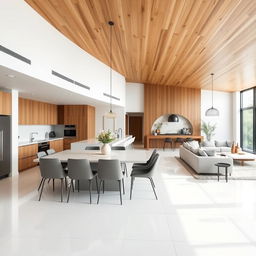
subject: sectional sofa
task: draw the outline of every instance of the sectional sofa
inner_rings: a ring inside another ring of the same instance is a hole
[[[221,152],[228,152],[230,151],[230,147],[226,146],[227,147],[222,146],[218,147],[200,147],[198,143],[196,142],[191,142],[187,143],[187,142],[182,145],[181,145],[179,149],[180,158],[185,162],[192,168],[193,168],[195,172],[202,174],[210,174],[217,173],[217,167],[214,165],[217,163],[227,163],[231,165],[228,169],[229,174],[231,174],[233,170],[233,159],[229,157],[220,155]],[[214,152],[218,152],[217,154]]]

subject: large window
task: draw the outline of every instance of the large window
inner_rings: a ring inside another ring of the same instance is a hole
[[[254,134],[256,130],[254,126],[255,126],[254,123],[256,111],[256,107],[255,102],[256,102],[255,97],[256,93],[255,88],[251,88],[253,89],[246,90],[241,92],[241,145],[243,149],[243,150],[251,152],[256,152],[255,141],[256,135]]]

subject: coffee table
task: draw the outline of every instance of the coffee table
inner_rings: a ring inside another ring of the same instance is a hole
[[[240,163],[243,167],[245,161],[255,161],[256,157],[256,155],[249,153],[245,152],[242,152],[238,153],[225,153],[225,155],[232,158],[233,160],[240,161]]]

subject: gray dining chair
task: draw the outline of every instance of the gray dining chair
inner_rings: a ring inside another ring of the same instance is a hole
[[[42,193],[44,188],[45,180],[48,179],[53,179],[53,187],[54,185],[54,180],[56,179],[60,179],[61,181],[61,202],[63,202],[63,181],[66,177],[66,175],[59,159],[40,158],[39,161],[40,170],[42,178],[41,183],[41,189],[39,197],[39,202],[41,199]]]
[[[49,155],[56,153],[57,152],[53,149],[48,149],[47,152],[48,156]]]
[[[100,147],[98,146],[87,146],[86,145],[85,150],[100,150]]]
[[[156,163],[159,157],[159,155],[157,152],[153,157],[149,164],[145,166],[138,166],[133,168],[131,174],[131,179],[130,198],[131,201],[132,197],[132,192],[134,184],[135,178],[145,178],[149,179],[153,190],[155,195],[156,201],[158,198],[155,189],[155,185],[153,179],[153,175]]]
[[[123,169],[126,175],[127,178],[128,176],[128,171],[126,163],[121,161],[121,165],[122,171]],[[126,147],[122,146],[114,146],[110,148],[113,150],[126,150]]]
[[[132,167],[133,168],[139,166],[145,166],[149,165],[149,164],[153,159],[153,158],[157,152],[157,151],[155,148],[152,152],[151,156],[150,157],[147,161],[146,163],[134,163]]]
[[[116,159],[107,160],[105,159],[99,159],[98,166],[98,177],[100,181],[98,193],[98,197],[97,204],[99,203],[101,188],[102,184],[103,186],[103,194],[104,192],[104,182],[108,180],[118,181],[119,186],[120,200],[121,206],[122,204],[122,196],[121,181],[123,185],[123,193],[125,193],[124,184],[124,176],[120,166],[120,161]]]
[[[67,203],[69,202],[71,187],[73,187],[73,192],[74,190],[74,188],[73,181],[86,180],[88,180],[89,184],[90,203],[90,205],[92,201],[91,196],[92,185],[92,181],[96,176],[98,174],[93,174],[90,163],[87,159],[68,159],[68,175],[71,180],[68,192]],[[98,187],[97,180],[96,178],[96,183],[97,191],[98,193]]]

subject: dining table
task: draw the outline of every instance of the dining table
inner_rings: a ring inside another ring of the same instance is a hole
[[[68,162],[68,159],[88,159],[92,163],[96,164],[101,159],[118,159],[122,163],[130,164],[137,163],[146,163],[150,156],[153,150],[131,149],[125,150],[113,150],[107,155],[102,154],[100,150],[84,150],[78,151],[66,150],[42,157],[45,158],[50,158],[48,159],[56,158],[60,160],[63,164]],[[118,190],[118,182],[108,181],[105,185],[105,190],[116,191]],[[88,190],[88,181],[79,181],[80,190]],[[35,158],[33,162],[39,162],[39,158]],[[93,188],[97,189],[95,182],[93,182]]]

